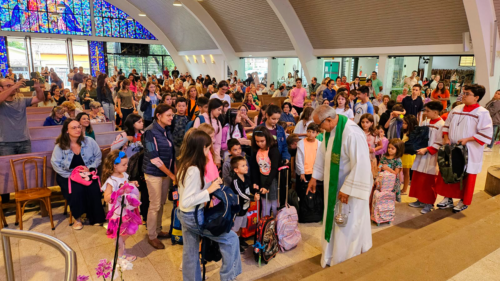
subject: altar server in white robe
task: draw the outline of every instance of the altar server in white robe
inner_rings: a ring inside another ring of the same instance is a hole
[[[464,104],[456,107],[450,112],[443,128],[443,145],[460,143],[467,146],[468,152],[468,162],[466,172],[467,173],[462,182],[463,188],[460,188],[460,183],[450,184],[446,184],[439,174],[436,185],[436,193],[445,197],[436,207],[443,209],[448,208],[453,208],[453,212],[460,212],[466,209],[471,204],[474,191],[477,174],[482,171],[484,144],[491,143],[493,132],[492,120],[488,110],[479,105],[479,101],[485,96],[485,88],[481,85],[474,84],[464,86],[462,101]],[[457,198],[460,200],[455,207],[451,198]]]
[[[307,192],[316,192],[316,180],[324,180],[324,192],[325,204],[323,220],[321,266],[334,265],[367,251],[372,247],[372,238],[371,229],[369,199],[373,183],[368,146],[365,134],[359,126],[343,115],[337,115],[335,109],[327,105],[320,105],[313,113],[313,121],[325,130],[324,141],[318,151],[313,170],[312,177],[308,186]],[[348,205],[349,213],[346,226],[340,226],[335,223],[334,218],[335,203],[340,204],[337,199]]]
[[[417,199],[418,200],[409,204],[410,207],[423,208],[420,213],[424,214],[433,210],[436,199],[436,182],[439,170],[437,160],[437,153],[442,144],[442,128],[445,123],[440,117],[440,113],[443,109],[443,104],[439,101],[432,101],[425,104],[425,113],[428,119],[427,119],[420,125],[429,127],[429,134],[428,147],[417,150],[417,154],[412,167],[413,172],[412,184],[409,196]]]

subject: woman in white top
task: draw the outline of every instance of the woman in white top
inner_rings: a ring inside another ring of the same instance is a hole
[[[292,88],[292,87],[294,84],[295,83],[295,79],[293,77],[291,71],[290,73],[289,71],[288,76],[286,80],[286,85],[288,88]]]
[[[343,91],[339,91],[336,95],[334,99],[335,106],[334,107],[336,111],[337,114],[340,114],[345,116],[352,120],[354,120],[354,115],[352,109],[349,108],[349,103],[347,103],[348,97],[347,92]]]
[[[235,232],[224,233],[219,236],[213,236],[208,230],[201,230],[198,223],[203,223],[204,219],[204,215],[203,208],[210,208],[213,204],[210,194],[219,189],[222,181],[219,177],[210,184],[205,182],[205,169],[211,149],[212,141],[209,135],[200,130],[194,129],[187,133],[181,148],[177,175],[179,191],[179,207],[177,211],[177,215],[182,224],[183,240],[183,250],[182,271],[184,280],[201,280],[201,274],[199,258],[199,247],[200,237],[206,237],[214,241],[219,243],[220,251],[222,255],[222,264],[220,272],[220,280],[234,280],[241,272],[241,261],[239,249],[239,240]],[[197,218],[195,218],[195,210],[199,207],[197,213]]]
[[[301,119],[300,120],[296,125],[293,133],[298,135],[300,139],[304,139],[307,135],[307,126],[311,123],[313,122],[312,116],[312,112],[315,110],[311,107],[306,107],[308,108],[305,108],[301,115]]]

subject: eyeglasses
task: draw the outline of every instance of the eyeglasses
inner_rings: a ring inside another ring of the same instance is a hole
[[[463,97],[464,96],[474,96],[474,94],[472,93],[464,93]]]
[[[69,127],[69,129],[75,130],[83,128],[80,126],[72,126],[74,127]]]
[[[323,123],[330,117],[327,117],[321,121],[318,126],[319,127],[321,127],[322,123]]]

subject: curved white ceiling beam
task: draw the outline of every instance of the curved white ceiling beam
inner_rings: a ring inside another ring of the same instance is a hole
[[[202,25],[226,58],[229,65],[232,70],[238,69],[238,61],[239,59],[236,55],[234,49],[218,25],[215,21],[210,15],[201,5],[197,0],[183,0],[182,3],[186,10],[190,12],[200,23]]]
[[[182,57],[178,53],[177,49],[173,45],[162,30],[148,17],[139,17],[138,15],[141,11],[136,7],[132,4],[127,1],[121,0],[106,0],[106,1],[120,9],[126,13],[141,24],[148,30],[158,39],[157,43],[164,45],[171,57],[180,72],[184,72],[189,71]],[[116,39],[119,40],[119,38]]]
[[[314,49],[293,7],[288,0],[266,0],[276,14],[286,31],[290,39],[300,61],[304,72],[305,77],[309,80],[315,75],[317,67],[317,59],[313,54]]]

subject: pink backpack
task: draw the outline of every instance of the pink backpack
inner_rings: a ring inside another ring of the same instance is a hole
[[[89,172],[83,171],[87,168],[84,166],[76,166],[71,173],[70,177],[68,179],[68,186],[69,194],[73,193],[72,192],[71,185],[71,181],[73,181],[82,185],[86,186],[90,186],[91,182],[92,183],[93,179],[98,179],[99,184],[99,188],[101,186],[100,179],[98,175],[97,176],[97,171]]]
[[[286,204],[284,208],[279,211],[276,218],[277,224],[277,233],[279,244],[280,249],[282,252],[290,250],[297,246],[301,239],[301,235],[300,231],[298,227],[298,215],[296,209],[288,204],[288,180],[287,179],[286,189]],[[279,201],[279,191],[281,172],[282,170],[286,169],[286,180],[288,177],[289,166],[285,166],[278,169],[279,173],[278,186],[278,203]]]

